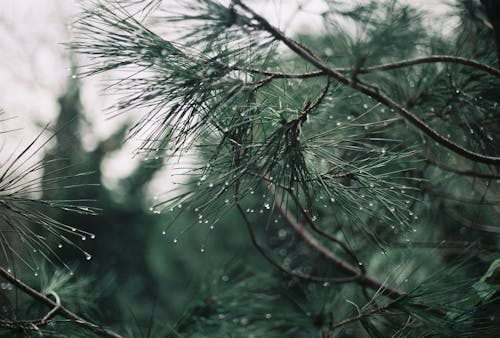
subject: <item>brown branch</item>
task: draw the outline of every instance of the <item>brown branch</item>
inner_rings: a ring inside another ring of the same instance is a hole
[[[366,271],[363,265],[358,264],[360,261],[354,251],[349,248],[345,243],[341,241],[331,234],[328,233],[319,227],[318,227],[309,214],[303,207],[300,202],[298,198],[291,189],[287,189],[287,191],[292,198],[299,209],[301,213],[311,228],[316,232],[322,236],[339,245],[343,249],[345,253],[353,259],[355,263],[359,265],[360,273],[364,275]]]
[[[366,74],[374,72],[391,70],[413,66],[421,64],[440,63],[451,63],[460,64],[481,70],[493,76],[500,77],[500,70],[490,66],[474,60],[462,57],[447,55],[432,55],[429,56],[406,60],[369,67],[356,69],[346,68],[335,68],[334,70],[340,73],[347,73]],[[275,78],[304,79],[327,75],[329,73],[323,70],[301,73],[292,73],[276,72],[252,68],[241,69],[250,73],[272,76]]]
[[[358,73],[363,74],[379,71],[383,71],[390,70],[412,66],[421,64],[436,63],[453,63],[465,65],[474,68],[481,70],[493,76],[500,77],[500,71],[497,69],[490,66],[474,60],[462,57],[446,55],[434,55],[430,56],[412,59],[391,63],[365,68],[360,69]],[[343,72],[347,70],[342,69],[337,70]]]
[[[464,226],[472,229],[478,231],[487,232],[489,233],[500,234],[500,227],[497,227],[489,225],[481,225],[471,221],[463,217],[449,208],[447,208],[446,211],[449,216],[454,220]]]
[[[332,330],[363,319],[368,317],[385,311],[388,310],[392,303],[389,303],[388,305],[375,308],[365,313],[362,313],[357,316],[346,319],[334,325],[333,324]]]
[[[300,272],[288,269],[281,264],[270,255],[260,244],[257,240],[254,228],[247,214],[244,210],[239,201],[236,202],[237,207],[245,222],[251,238],[252,243],[263,256],[269,262],[279,270],[286,274],[305,280],[316,282],[327,282],[337,284],[351,282],[355,281],[359,276],[340,278],[336,278],[316,276],[308,274],[304,274]]]
[[[268,188],[274,197],[274,203],[285,222],[295,231],[308,246],[341,269],[345,273],[360,276],[355,280],[359,284],[376,290],[380,290],[381,293],[394,299],[406,295],[406,293],[400,290],[388,286],[376,279],[363,274],[360,274],[358,269],[349,263],[337,256],[325,247],[302,226],[288,210],[276,193],[275,189],[272,185],[268,185]]]
[[[439,144],[460,155],[471,160],[484,163],[500,165],[500,157],[489,156],[472,151],[443,136],[411,112],[390,98],[364,84],[352,80],[345,76],[337,70],[330,68],[315,56],[306,48],[299,43],[290,39],[281,32],[260,15],[244,4],[239,0],[233,0],[233,4],[237,5],[250,14],[258,21],[261,27],[272,35],[277,40],[282,42],[298,55],[322,71],[327,75],[331,76],[341,83],[348,85],[360,92],[380,103],[396,111],[411,123]]]
[[[331,81],[329,76],[327,79],[327,83],[324,88],[319,98],[312,104],[308,101],[301,114],[295,121],[301,125],[303,125],[307,119],[309,114],[320,105],[323,100],[326,96],[328,92],[330,85]]]
[[[430,242],[420,242],[402,243],[398,242],[394,243],[388,243],[388,246],[392,247],[411,248],[425,248],[442,249],[442,250],[462,253],[465,251],[475,251],[482,252],[480,251],[496,252],[500,252],[500,248],[494,246],[484,245],[477,243],[472,244],[467,242],[452,242],[442,241],[438,243]]]
[[[434,166],[446,171],[454,173],[459,175],[479,178],[492,179],[500,179],[500,175],[490,174],[477,172],[472,170],[461,170],[451,167],[447,166],[444,164],[438,162],[428,157],[424,157],[425,161]]]
[[[123,337],[112,331],[107,330],[99,326],[84,319],[61,305],[56,296],[55,297],[55,302],[45,295],[37,291],[12,275],[0,266],[0,276],[14,285],[19,289],[36,300],[53,308],[44,318],[38,321],[39,324],[46,319],[49,320],[58,313],[76,324],[89,330],[102,337],[121,338]],[[24,322],[28,324],[37,322],[30,322]]]

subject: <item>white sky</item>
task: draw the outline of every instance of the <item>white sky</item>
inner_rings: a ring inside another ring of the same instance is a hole
[[[15,136],[30,139],[35,135],[38,127],[54,119],[58,112],[57,98],[63,91],[69,72],[68,53],[62,44],[72,39],[69,25],[78,11],[77,0],[0,0],[0,40],[2,48],[0,48],[0,108],[6,111],[8,116],[18,116],[17,121],[11,122],[10,127],[24,127],[24,132]],[[276,0],[272,1],[255,0],[246,2],[290,33],[301,29],[314,30],[320,21],[317,14],[326,8],[323,0]],[[82,80],[82,101],[87,115],[92,123],[85,138],[87,144],[90,148],[96,141],[109,135],[125,118],[107,120],[102,110],[113,103],[113,99],[102,95],[102,86],[98,77]],[[133,167],[132,153],[135,146],[132,142],[124,150],[106,161],[105,170],[109,177],[125,176]],[[411,2],[426,9],[435,17],[428,22],[439,22],[440,26],[435,29],[446,29],[442,21],[437,19],[447,8],[446,3],[432,0],[420,0]],[[294,15],[298,3],[302,5],[301,15]],[[452,23],[447,22],[448,30]]]

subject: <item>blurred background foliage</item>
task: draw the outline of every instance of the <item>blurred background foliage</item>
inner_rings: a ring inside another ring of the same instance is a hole
[[[393,221],[369,212],[350,218],[352,210],[373,207],[369,199],[338,209],[326,204],[328,197],[319,194],[310,202],[316,218],[328,226],[328,230],[349,242],[368,271],[388,283],[414,293],[414,298],[391,305],[418,318],[425,325],[416,327],[398,312],[332,330],[334,325],[367,309],[365,304],[386,305],[379,295],[351,284],[311,283],[279,273],[263,259],[253,247],[241,217],[233,207],[211,229],[192,204],[182,211],[150,208],[159,202],[151,194],[151,184],[158,184],[158,177],[171,180],[162,170],[169,157],[146,155],[129,175],[113,186],[103,184],[102,165],[106,157],[122,148],[131,125],[125,124],[90,150],[83,146],[81,126],[85,119],[80,101],[80,79],[70,77],[58,102],[60,110],[51,132],[57,131],[49,150],[44,155],[44,170],[72,177],[78,189],[65,189],[65,182],[42,181],[44,200],[93,200],[86,203],[103,211],[94,216],[52,210],[50,216],[62,222],[97,235],[77,243],[92,255],[90,260],[70,246],[55,249],[74,273],[39,262],[39,276],[19,274],[25,281],[41,290],[56,291],[65,306],[131,337],[400,337],[494,336],[499,316],[498,289],[484,290],[485,272],[498,255],[499,183],[497,168],[486,164],[473,164],[457,157],[425,138],[387,108],[356,94],[349,88],[333,88],[334,101],[328,102],[307,125],[306,135],[315,135],[325,123],[335,123],[337,132],[348,134],[365,130],[370,149],[395,160],[384,162],[383,171],[398,173],[396,189],[402,190],[399,204],[405,226],[387,226]],[[296,39],[308,46],[331,66],[349,68],[366,54],[366,67],[422,55],[447,54],[473,58],[490,65],[497,65],[494,31],[484,22],[490,14],[476,1],[458,1],[453,8],[460,24],[450,37],[428,29],[423,20],[424,15],[411,6],[388,2],[368,1],[347,11],[336,10],[334,0],[322,18],[329,34],[298,34]],[[485,154],[498,155],[500,131],[498,121],[499,79],[453,64],[429,65],[370,74],[365,77],[445,135]],[[328,272],[332,269],[317,256],[307,254],[297,237],[285,227],[277,212],[269,209],[265,190],[255,188],[245,196],[245,205],[255,223],[266,229],[259,235],[274,256],[306,273],[312,270]],[[263,96],[272,99],[261,102],[277,109],[276,97],[280,98],[280,106],[301,108],[307,99],[322,90],[319,82],[311,84],[304,90],[302,80],[284,80],[276,86],[263,88]],[[0,291],[1,319],[37,317],[44,309],[16,291],[10,283],[2,282]],[[69,321],[38,328],[29,327],[3,330],[4,336],[89,336]],[[296,72],[311,70],[294,56],[275,50],[278,62],[268,67]],[[346,34],[336,23],[335,14],[362,25],[359,34]],[[462,322],[453,317],[460,305],[470,310],[471,316]],[[201,189],[194,177],[178,184],[187,191]],[[458,171],[489,173],[487,178],[459,175]],[[201,149],[197,154],[199,163],[208,163],[210,159]],[[352,223],[362,223],[366,233],[356,236],[362,230]],[[428,304],[428,309],[422,309],[411,303]],[[376,245],[370,234],[375,234],[381,245]],[[341,182],[341,188],[349,186],[351,182]],[[291,118],[284,112],[279,118]],[[81,172],[93,173],[78,177]]]

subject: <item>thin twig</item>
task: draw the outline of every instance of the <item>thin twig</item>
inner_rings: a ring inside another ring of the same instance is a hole
[[[441,249],[447,251],[456,251],[462,253],[465,251],[477,251],[500,252],[500,248],[499,247],[484,245],[477,243],[472,244],[468,242],[455,242],[457,241],[450,242],[446,241],[442,241],[438,243],[432,242],[416,242],[406,243],[402,242],[388,243],[388,247],[414,248],[424,248]]]
[[[365,313],[362,313],[357,316],[349,318],[338,323],[334,325],[333,325],[332,329],[335,329],[348,324],[361,320],[368,317],[385,311],[389,308],[392,303],[389,303],[388,305],[375,308]]]
[[[500,179],[500,175],[491,174],[478,172],[471,170],[460,170],[446,165],[438,162],[428,157],[425,157],[425,161],[434,166],[443,170],[454,173],[459,175],[479,178],[492,179]]]
[[[49,312],[50,316],[49,319],[57,313],[72,321],[76,324],[92,331],[96,334],[103,337],[122,338],[122,336],[112,331],[103,328],[93,323],[86,320],[69,310],[58,302],[58,296],[55,301],[53,301],[45,295],[37,291],[12,275],[0,266],[0,276],[14,285],[19,289],[36,300],[53,308],[53,310]],[[44,322],[45,317],[37,323]]]
[[[481,70],[493,76],[500,77],[500,71],[490,66],[474,60],[462,57],[447,55],[432,55],[429,56],[395,62],[364,68],[357,69],[356,74],[366,74],[379,71],[384,71],[398,69],[421,64],[438,63],[449,63],[460,64]],[[327,72],[322,70],[302,73],[294,73],[276,72],[249,67],[247,68],[241,69],[250,73],[272,76],[275,78],[304,79],[327,75]],[[349,68],[335,68],[334,70],[340,73],[353,73],[353,69]]]
[[[251,238],[252,243],[263,256],[267,260],[274,266],[284,273],[301,279],[316,282],[327,282],[335,284],[345,283],[354,281],[358,278],[357,276],[351,277],[340,278],[324,277],[307,274],[302,273],[294,270],[290,270],[285,267],[272,257],[262,246],[257,240],[253,225],[250,220],[247,214],[244,210],[239,201],[236,202],[237,207],[245,222]]]
[[[478,224],[467,219],[463,217],[454,211],[450,208],[446,208],[446,213],[454,220],[464,226],[472,229],[478,231],[497,234],[500,234],[500,227],[493,226],[489,225],[484,225]]]
[[[381,293],[394,299],[406,295],[406,293],[398,289],[386,285],[382,282],[365,274],[359,274],[359,270],[357,268],[336,255],[325,247],[302,226],[293,216],[284,205],[283,202],[276,193],[275,189],[272,184],[268,184],[267,186],[274,198],[274,203],[278,211],[287,224],[300,236],[303,241],[315,251],[320,254],[338,267],[346,273],[357,276],[360,276],[355,280],[358,284],[363,285],[376,290],[380,290]]]
[[[301,204],[297,196],[293,192],[293,191],[287,188],[287,191],[294,201],[299,208],[303,216],[311,228],[316,232],[322,236],[339,245],[343,249],[345,253],[353,259],[355,263],[359,265],[360,273],[365,275],[366,271],[363,265],[358,264],[360,261],[354,251],[349,248],[345,243],[341,241],[331,234],[328,233],[319,227],[318,227],[309,214],[304,208]]]

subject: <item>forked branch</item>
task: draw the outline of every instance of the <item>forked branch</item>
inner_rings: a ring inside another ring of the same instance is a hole
[[[29,322],[22,322],[25,324],[32,324],[37,326],[46,324],[57,314],[58,314],[70,320],[76,324],[89,330],[102,337],[122,338],[122,336],[112,331],[103,328],[95,324],[84,319],[60,304],[59,297],[55,296],[55,300],[50,299],[48,296],[41,293],[32,288],[19,279],[10,274],[10,273],[1,267],[0,268],[0,276],[14,285],[20,290],[39,302],[45,304],[53,309],[42,319]],[[0,324],[22,324],[18,322],[4,322]]]
[[[500,157],[486,155],[472,151],[445,137],[407,109],[390,98],[382,94],[368,85],[355,81],[344,75],[341,71],[331,68],[314,55],[308,48],[284,35],[285,34],[269,23],[266,19],[244,4],[239,0],[233,0],[233,4],[237,5],[255,19],[261,28],[271,34],[275,39],[284,43],[290,50],[294,51],[297,55],[317,68],[326,75],[330,76],[340,82],[351,87],[356,90],[378,102],[396,111],[412,124],[442,146],[468,159],[478,162],[497,165],[500,165]],[[401,67],[408,65],[400,65]]]

